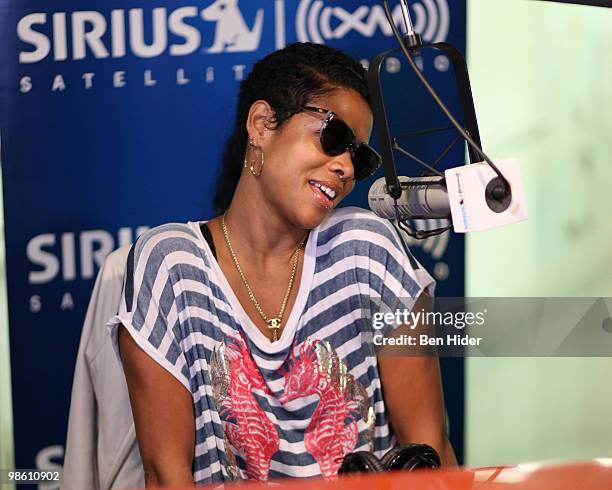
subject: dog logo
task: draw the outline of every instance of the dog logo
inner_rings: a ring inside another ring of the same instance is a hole
[[[263,9],[258,9],[256,15],[253,27],[249,28],[238,5],[238,0],[217,0],[201,12],[201,17],[206,21],[216,22],[216,27],[213,45],[205,50],[209,53],[236,52],[248,52],[257,50],[259,46],[262,32],[264,12]]]

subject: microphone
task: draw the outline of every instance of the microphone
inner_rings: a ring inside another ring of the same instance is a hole
[[[497,173],[487,162],[483,162],[446,169],[443,176],[415,177],[399,176],[400,194],[396,201],[391,194],[385,177],[378,179],[371,187],[368,193],[369,207],[375,213],[382,218],[403,221],[423,219],[446,219],[453,223],[447,227],[428,231],[419,230],[415,234],[415,238],[422,238],[445,231],[451,227],[458,233],[462,233],[486,230],[526,220],[528,216],[519,160],[507,159],[496,162],[496,166],[503,170],[507,185],[501,182]]]
[[[371,187],[368,193],[368,201],[371,210],[380,217],[387,219],[396,219],[396,203],[399,211],[399,217],[401,221],[412,219],[451,219],[451,211],[448,193],[444,177],[433,176],[429,177],[414,177],[398,176],[401,188],[401,194],[397,201],[389,194],[385,177],[379,178]]]

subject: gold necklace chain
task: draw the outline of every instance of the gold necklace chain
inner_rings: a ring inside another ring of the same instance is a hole
[[[293,261],[292,270],[287,289],[284,297],[282,301],[279,313],[275,318],[268,318],[257,300],[253,291],[247,281],[231,243],[227,227],[225,221],[225,212],[222,217],[222,227],[225,239],[229,250],[239,274],[247,290],[250,299],[260,316],[266,323],[268,327],[273,333],[273,342],[278,341],[278,332],[281,327],[282,318],[285,310],[288,299],[291,293],[297,269],[299,256],[299,252],[305,241],[306,237],[300,243],[293,254]]]

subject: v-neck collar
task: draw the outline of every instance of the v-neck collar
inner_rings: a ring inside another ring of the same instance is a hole
[[[225,295],[238,321],[242,326],[246,335],[252,340],[261,351],[272,354],[282,351],[289,347],[293,341],[298,324],[306,304],[313,280],[316,260],[316,248],[319,226],[311,230],[304,249],[304,258],[301,277],[297,295],[289,316],[278,341],[272,342],[261,332],[251,319],[236,296],[211,249],[201,232],[200,225],[209,221],[188,222],[197,235],[208,256],[218,285]]]

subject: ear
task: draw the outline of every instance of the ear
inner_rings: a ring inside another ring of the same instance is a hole
[[[249,138],[253,140],[254,145],[259,147],[263,146],[270,128],[270,123],[274,118],[275,114],[272,108],[266,100],[258,100],[251,105],[247,119],[246,126]]]

